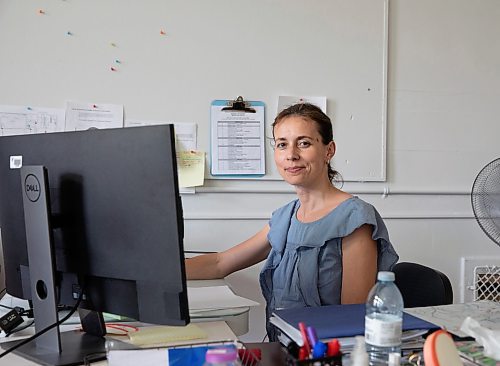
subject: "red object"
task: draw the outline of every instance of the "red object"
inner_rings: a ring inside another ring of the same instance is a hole
[[[117,69],[113,67],[111,67],[111,71],[117,71]]]
[[[166,35],[165,31],[161,30],[160,31],[161,36],[162,35]]]
[[[334,340],[329,341],[327,347],[327,356],[336,356],[340,355],[340,344],[338,340],[336,339],[332,339]]]
[[[238,349],[238,355],[243,364],[247,366],[254,366],[258,364],[262,357],[262,354],[261,349],[257,348],[253,348],[251,349]]]
[[[307,352],[308,356],[310,354],[311,350],[307,335],[305,323],[301,322],[298,323],[298,324],[301,334],[303,341],[303,346]]]
[[[300,360],[305,360],[309,358],[309,353],[306,349],[305,346],[303,346],[299,349],[299,353],[298,358]]]

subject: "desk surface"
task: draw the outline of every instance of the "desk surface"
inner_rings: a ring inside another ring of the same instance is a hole
[[[182,345],[194,343],[228,340],[233,340],[237,338],[236,336],[225,322],[218,321],[216,322],[210,322],[198,323],[197,325],[207,333],[207,338],[194,341],[178,341],[174,343],[164,344],[164,346],[178,345]],[[13,353],[10,353],[0,360],[0,366],[33,366],[38,364],[32,361],[26,359]],[[92,365],[99,366],[107,365],[106,361],[92,363]],[[2,342],[17,339],[3,338]]]

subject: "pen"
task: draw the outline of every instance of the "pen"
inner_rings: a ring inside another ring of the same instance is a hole
[[[318,336],[316,334],[316,329],[315,329],[312,327],[307,327],[307,337],[309,340],[310,345],[311,343],[311,348],[314,348],[315,345],[318,340]]]
[[[306,328],[305,324],[303,322],[299,322],[298,324],[302,339],[304,344],[304,348],[308,355],[310,354],[311,350],[308,339],[307,335]]]

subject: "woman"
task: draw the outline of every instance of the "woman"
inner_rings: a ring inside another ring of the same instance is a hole
[[[391,269],[398,257],[389,241],[388,232],[380,216],[373,206],[335,187],[333,183],[338,173],[331,168],[330,161],[335,153],[331,120],[317,107],[310,104],[296,104],[280,112],[273,123],[274,151],[275,164],[284,180],[295,187],[298,198],[274,212],[268,224],[251,238],[223,252],[199,256],[186,260],[187,279],[203,279],[222,278],[233,272],[253,265],[267,258],[260,275],[261,288],[267,303],[267,318],[277,308],[359,303],[366,301],[368,293],[375,282],[377,271]],[[272,329],[268,328],[270,340],[274,339]]]

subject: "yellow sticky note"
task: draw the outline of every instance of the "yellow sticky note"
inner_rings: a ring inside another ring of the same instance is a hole
[[[179,187],[192,187],[204,185],[205,158],[205,152],[189,150],[190,151],[179,151],[177,155],[178,173],[179,183]]]
[[[185,326],[154,326],[142,327],[136,332],[129,333],[129,338],[131,343],[138,346],[153,345],[179,341],[199,339],[207,338],[207,333],[196,325],[191,323]]]

